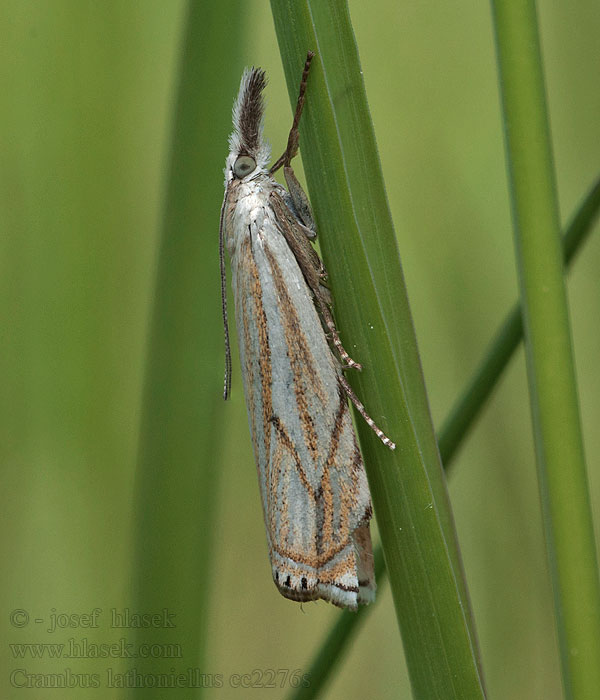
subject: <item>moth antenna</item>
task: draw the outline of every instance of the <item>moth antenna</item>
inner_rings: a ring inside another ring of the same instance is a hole
[[[223,397],[226,401],[230,395],[231,387],[231,379],[232,367],[230,341],[228,325],[227,299],[226,276],[226,270],[224,250],[224,215],[226,203],[226,198],[225,196],[221,209],[220,219],[219,240],[220,273],[221,279],[222,314],[224,326],[225,358],[225,371]]]

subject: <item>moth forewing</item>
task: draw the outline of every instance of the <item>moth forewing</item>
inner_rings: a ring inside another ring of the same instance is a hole
[[[275,581],[283,594],[299,601],[320,597],[355,608],[359,591],[356,550],[352,536],[356,528],[370,517],[370,497],[345,394],[340,390],[337,367],[297,262],[277,228],[268,219],[263,223],[261,235],[246,237],[232,266],[238,334],[248,413],[258,470],[268,540]]]
[[[278,590],[286,597],[300,602],[322,598],[339,606],[353,609],[374,599],[375,587],[370,531],[371,501],[366,477],[347,402],[349,396],[385,443],[394,446],[371,421],[342,374],[342,364],[331,350],[324,323],[345,366],[357,366],[342,348],[322,284],[326,271],[309,241],[315,234],[310,206],[291,169],[290,161],[297,151],[299,122],[310,61],[310,52],[303,75],[298,106],[286,151],[271,169],[266,168],[270,153],[262,135],[264,72],[255,68],[245,71],[233,112],[234,126],[225,171],[225,190],[220,229],[221,251],[225,245],[230,255],[238,342],[249,424],[255,456],[273,575]],[[282,164],[293,183],[289,194],[271,175]],[[226,328],[226,395],[230,379],[229,342]],[[227,327],[227,307],[223,297],[223,315]]]

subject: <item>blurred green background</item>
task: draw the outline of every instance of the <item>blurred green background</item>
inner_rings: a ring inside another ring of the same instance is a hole
[[[98,673],[100,688],[71,690],[71,697],[121,698],[124,691],[107,687],[107,668],[118,674],[133,664],[122,658],[79,659],[21,658],[10,644],[46,643],[134,641],[130,631],[109,629],[110,608],[138,612],[131,591],[135,580],[134,529],[135,483],[143,382],[187,2],[49,0],[37,3],[6,0],[1,5],[0,208],[2,305],[1,402],[3,660],[0,685],[2,698],[37,698],[61,691],[16,688],[9,675],[17,668],[33,673]],[[411,302],[434,421],[439,426],[517,291],[491,20],[487,3],[405,3],[351,0],[350,7]],[[490,698],[562,698],[538,500],[523,356],[521,350],[454,465],[450,491],[475,614]],[[223,358],[199,352],[198,365],[210,380],[205,424],[220,423],[212,456],[198,454],[198,470],[213,473],[213,555],[204,572],[203,601],[208,614],[201,671],[223,678],[223,687],[206,690],[206,697],[246,697],[249,691],[230,687],[231,675],[271,669],[307,670],[314,648],[340,612],[322,603],[299,606],[283,599],[272,584],[237,357],[234,361],[233,399],[221,407]],[[539,11],[562,218],[566,221],[600,170],[599,11],[595,0],[572,4],[540,3]],[[276,152],[285,144],[291,113],[268,2],[245,3],[242,29],[223,36],[222,52],[210,56],[216,79],[198,87],[209,104],[218,97],[232,103],[244,65],[261,65],[268,73],[266,132]],[[584,431],[594,512],[599,513],[600,329],[600,247],[598,226],[570,274],[569,293]],[[326,697],[410,697],[392,603],[386,585]],[[205,343],[221,333],[218,276],[218,221],[230,121],[218,118],[197,126],[223,153],[219,163],[207,154],[199,179],[203,196],[215,199],[197,233],[215,252],[199,273],[206,293],[186,302],[206,314]],[[76,625],[48,633],[53,613],[82,614],[101,608],[98,628]],[[177,630],[197,623],[184,605],[175,611],[178,627],[157,636],[166,643],[181,643]],[[165,665],[179,672],[198,664],[190,645]],[[254,691],[258,697],[283,697],[280,687]],[[166,571],[174,583],[196,572]],[[16,609],[28,611],[29,623],[9,615]]]

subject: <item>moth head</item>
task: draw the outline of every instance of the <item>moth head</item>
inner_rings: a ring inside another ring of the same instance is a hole
[[[233,108],[233,125],[234,129],[229,140],[230,152],[227,160],[225,172],[226,182],[236,179],[240,180],[266,170],[270,157],[270,147],[263,137],[263,124],[264,104],[263,91],[266,85],[266,76],[263,70],[256,68],[247,68],[243,74],[238,95]]]

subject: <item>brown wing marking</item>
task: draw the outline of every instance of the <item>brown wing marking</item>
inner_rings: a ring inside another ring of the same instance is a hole
[[[280,229],[295,257],[307,283],[314,295],[318,310],[329,331],[333,343],[344,365],[360,370],[362,366],[351,358],[343,346],[330,310],[328,304],[330,296],[323,291],[322,280],[327,275],[322,262],[306,236],[296,218],[286,205],[280,194],[273,190],[270,196],[270,201],[277,219]]]
[[[330,553],[334,548],[334,534],[336,530],[334,523],[335,512],[334,514],[333,493],[331,482],[331,470],[335,463],[338,451],[340,438],[344,422],[344,416],[348,410],[347,400],[341,395],[330,442],[329,453],[327,457],[321,482],[323,521],[317,540],[317,551],[322,554]],[[343,541],[347,540],[347,534],[338,530],[340,537],[336,538]],[[342,520],[342,516],[340,512],[340,525]]]
[[[249,237],[242,242],[245,269],[249,279],[250,301],[242,296],[244,325],[243,330],[246,347],[250,347],[250,324],[254,323],[257,330],[260,355],[258,364],[262,391],[262,418],[264,429],[266,464],[266,483],[270,485],[267,500],[268,510],[276,503],[277,472],[284,452],[291,454],[296,464],[297,472],[309,498],[314,502],[321,526],[317,528],[316,553],[302,553],[283,546],[285,530],[289,527],[285,509],[278,508],[282,537],[270,542],[273,550],[280,556],[307,568],[305,582],[309,578],[317,584],[330,585],[341,590],[356,592],[359,588],[341,585],[340,580],[349,573],[356,574],[357,561],[348,518],[356,501],[352,488],[344,490],[340,497],[340,513],[336,519],[333,494],[332,472],[340,458],[339,444],[344,429],[350,420],[345,392],[340,390],[338,408],[328,444],[328,452],[318,492],[312,487],[292,440],[278,418],[273,413],[271,390],[272,375],[267,320],[262,301],[262,288]],[[286,341],[294,383],[294,390],[301,424],[306,445],[316,464],[320,454],[318,438],[308,404],[304,387],[309,385],[323,405],[328,404],[323,387],[314,367],[314,360],[278,264],[271,250],[266,244],[263,248],[271,269],[273,282],[281,303],[281,322]],[[286,588],[284,582],[277,582],[283,595],[302,601],[324,596],[313,587],[301,590]],[[352,486],[356,486],[359,472],[362,462],[356,446],[349,467],[352,477]],[[249,387],[255,387],[252,362],[246,352],[246,369]],[[271,425],[276,429],[277,448],[271,458]],[[256,419],[252,412],[253,403],[250,399],[251,421]]]
[[[255,454],[258,458],[258,451],[256,443],[256,417],[254,413],[255,403],[253,399],[254,383],[253,365],[249,350],[251,346],[250,321],[251,318],[258,333],[259,355],[258,359],[260,380],[262,395],[262,418],[266,460],[266,483],[270,482],[269,466],[269,459],[271,442],[271,419],[273,414],[272,399],[272,379],[271,356],[266,315],[263,305],[262,289],[257,266],[253,254],[250,235],[241,242],[240,257],[240,267],[245,270],[249,277],[250,301],[242,293],[244,343],[245,343],[246,370],[248,378],[247,385],[249,394],[248,401]],[[253,307],[248,310],[248,303]],[[267,500],[272,495],[267,493]]]
[[[265,244],[264,251],[271,268],[273,281],[280,303],[281,312],[280,317],[288,350],[288,355],[294,380],[293,385],[298,411],[306,446],[316,465],[319,453],[318,438],[314,425],[313,417],[308,409],[306,394],[304,389],[305,385],[310,385],[317,395],[322,404],[326,404],[326,398],[323,393],[319,379],[314,369],[314,359],[302,330],[296,311],[289,294],[279,266],[271,250]]]

